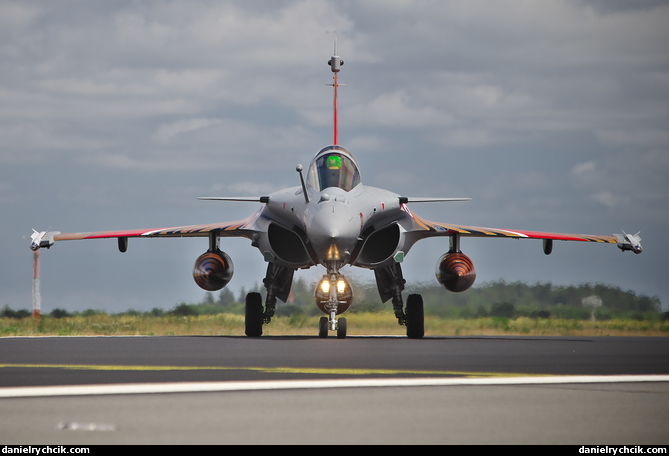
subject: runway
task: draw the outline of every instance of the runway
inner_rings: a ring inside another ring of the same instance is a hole
[[[307,337],[178,337],[57,337],[0,339],[0,441],[9,444],[92,444],[117,443],[202,444],[630,444],[667,445],[669,432],[669,338],[616,337],[586,338],[535,337],[428,337],[420,341],[397,337],[350,337],[346,339]]]

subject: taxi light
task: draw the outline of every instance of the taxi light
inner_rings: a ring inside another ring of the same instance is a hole
[[[344,280],[339,280],[337,283],[337,290],[339,294],[344,293],[344,292],[346,288],[346,284]]]

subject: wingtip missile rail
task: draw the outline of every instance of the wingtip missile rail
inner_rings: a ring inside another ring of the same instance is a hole
[[[633,235],[632,234],[628,234],[623,231],[623,234],[613,234],[617,237],[618,241],[617,247],[622,251],[632,251],[636,254],[640,254],[643,249],[641,245],[641,237],[639,236],[640,231]]]
[[[33,229],[33,234],[31,235],[31,239],[30,250],[36,251],[41,248],[49,248],[55,243],[54,236],[61,233],[57,231],[43,231],[39,232]]]

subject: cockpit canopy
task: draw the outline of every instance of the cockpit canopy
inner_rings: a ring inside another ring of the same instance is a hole
[[[361,179],[358,166],[354,158],[344,147],[333,145],[321,149],[310,164],[307,180],[307,184],[313,188],[319,191],[332,187],[338,187],[348,192],[361,183]]]

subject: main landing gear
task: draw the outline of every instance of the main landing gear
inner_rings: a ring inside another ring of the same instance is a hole
[[[260,293],[254,292],[246,294],[245,319],[245,334],[250,337],[260,337],[263,332],[262,328],[264,321],[264,311],[262,303],[262,297]]]
[[[407,338],[419,339],[424,337],[424,309],[422,296],[418,294],[411,294],[407,297],[406,308],[403,302],[402,293],[405,284],[399,262],[388,267],[374,270],[378,289],[383,303],[392,299],[394,312],[399,324],[406,326]],[[285,302],[290,292],[294,270],[281,267],[271,263],[268,266],[267,274],[263,282],[267,291],[266,304],[263,308],[262,297],[258,292],[248,293],[246,297],[245,322],[245,334],[251,337],[260,337],[263,332],[263,325],[269,323],[274,315],[277,298]],[[322,278],[315,290],[315,300],[318,307],[327,315],[320,318],[319,323],[318,336],[325,339],[331,331],[335,331],[338,339],[347,338],[347,319],[337,316],[349,309],[353,299],[352,289],[345,277],[337,272],[331,272]]]
[[[263,334],[262,325],[270,322],[275,312],[277,298],[285,302],[288,298],[292,283],[294,270],[280,266],[274,263],[268,263],[266,276],[263,281],[264,285],[267,290],[265,308],[263,308],[261,293],[253,292],[246,294],[245,313],[245,334],[250,337],[259,337]]]
[[[405,310],[402,295],[406,281],[403,278],[401,267],[399,263],[395,263],[390,266],[374,270],[378,289],[382,302],[386,302],[392,299],[394,312],[399,324],[407,327],[407,338],[418,339],[424,337],[424,309],[422,296],[418,294],[412,294],[408,296]]]
[[[245,312],[245,334],[250,337],[260,337],[263,333],[263,324],[268,322],[266,319],[266,312],[263,308],[261,293],[251,292],[246,295]],[[322,338],[326,338],[330,329],[336,331],[337,338],[342,339],[346,337],[347,331],[347,322],[346,318],[341,318],[337,319],[334,312],[331,316],[334,320],[324,316],[319,319],[319,330],[318,335]]]
[[[407,299],[405,315],[405,323],[407,330],[407,338],[419,339],[424,336],[424,315],[423,300],[421,294],[410,294]]]
[[[406,326],[407,337],[413,339],[421,339],[424,335],[424,313],[422,296],[418,294],[410,294],[407,300],[406,309],[398,319],[399,324]],[[245,323],[245,332],[248,337],[260,337],[263,332],[262,327],[265,322],[265,313],[263,309],[261,293],[247,293],[246,300]],[[336,318],[336,312],[329,317],[323,316],[319,319],[319,327],[318,334],[320,338],[328,338],[329,330],[336,331],[337,338],[342,339],[346,338],[347,332],[347,319],[344,317]]]

